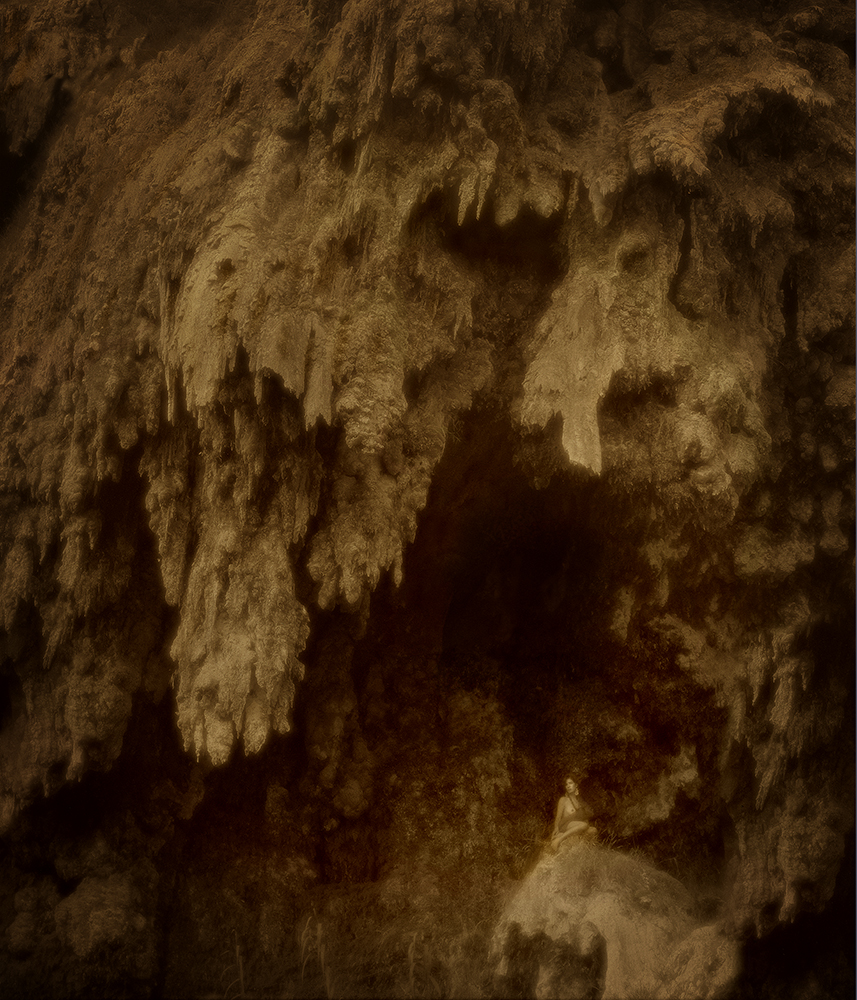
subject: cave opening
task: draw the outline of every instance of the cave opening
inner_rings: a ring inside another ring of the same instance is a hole
[[[502,885],[525,874],[539,852],[565,772],[576,774],[610,844],[643,851],[671,874],[699,880],[722,866],[722,838],[712,822],[700,827],[699,812],[711,792],[715,747],[706,743],[707,725],[721,725],[709,697],[686,677],[660,636],[637,629],[620,639],[613,628],[616,596],[632,570],[622,541],[634,524],[603,481],[569,468],[538,489],[533,488],[519,433],[486,402],[465,417],[438,466],[398,590],[387,577],[362,609],[315,612],[289,735],[273,737],[259,754],[247,758],[239,749],[223,769],[197,765],[182,751],[175,721],[175,699],[168,687],[157,704],[141,696],[129,722],[120,758],[108,775],[91,774],[54,801],[54,818],[79,809],[88,820],[68,834],[76,845],[87,845],[94,830],[107,831],[115,854],[127,859],[142,851],[157,869],[162,982],[177,996],[187,987],[181,956],[194,953],[196,963],[213,963],[230,943],[230,920],[248,949],[271,884],[280,885],[281,907],[269,918],[304,927],[313,910],[345,899],[361,913],[394,885],[421,835],[429,845],[415,860],[454,898],[462,868]],[[169,649],[177,612],[164,607],[155,540],[146,523],[138,450],[127,456],[119,480],[102,484],[98,503],[105,512],[101,548],[112,552],[130,523],[138,557],[134,575],[141,599],[161,618],[161,650]],[[469,826],[468,810],[484,797],[503,819],[490,853],[479,859],[481,829]],[[361,811],[340,805],[354,773],[371,784],[371,802]],[[319,761],[312,753],[325,726],[339,735],[328,740],[329,761]],[[670,800],[656,800],[664,773],[675,777]],[[652,811],[669,806],[669,823],[651,823]],[[625,821],[627,803],[641,816],[639,830]],[[336,433],[321,432],[320,445],[334,450]],[[334,779],[322,777],[331,759],[339,769]],[[300,967],[300,955],[291,950],[286,959]]]
[[[474,714],[498,705],[498,728],[506,721],[512,728],[506,808],[515,823],[542,830],[551,819],[562,777],[569,772],[578,777],[612,844],[643,851],[701,886],[708,905],[715,896],[724,858],[722,819],[718,811],[699,819],[716,796],[717,742],[709,738],[724,716],[711,691],[701,687],[679,667],[674,650],[655,631],[638,628],[620,638],[615,629],[616,599],[629,574],[627,539],[622,537],[623,508],[609,498],[604,484],[586,473],[567,470],[536,491],[516,455],[515,431],[485,409],[466,417],[459,441],[450,444],[438,468],[414,543],[407,552],[402,587],[381,587],[374,593],[366,632],[354,644],[352,670],[365,719],[372,716],[377,661],[394,658],[399,668],[395,683],[419,705],[401,714],[415,726],[439,732],[438,766],[462,767],[454,752],[463,742],[451,731],[450,708],[462,694],[471,697]],[[480,737],[486,750],[498,734],[485,731]],[[661,809],[669,823],[651,820]],[[421,741],[403,733],[404,745]]]

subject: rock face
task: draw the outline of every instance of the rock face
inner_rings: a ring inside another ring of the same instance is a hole
[[[259,988],[291,990],[303,970],[333,992],[479,992],[489,980],[486,928],[498,917],[505,881],[523,876],[566,772],[580,778],[606,832],[683,877],[718,941],[739,941],[762,969],[764,942],[848,910],[854,842],[854,16],[850,4],[600,2],[196,0],[39,0],[3,5],[0,62],[0,826],[4,838],[1,979],[33,994],[206,994],[213,965],[236,963]],[[823,935],[830,955],[796,974],[841,988],[839,938]]]
[[[511,988],[522,995],[549,998],[580,998],[687,997],[702,1000],[726,995],[739,973],[738,944],[722,935],[714,925],[697,927],[693,900],[679,882],[636,858],[574,838],[561,844],[558,855],[544,854],[505,909],[494,933],[494,952],[498,957],[499,993]]]

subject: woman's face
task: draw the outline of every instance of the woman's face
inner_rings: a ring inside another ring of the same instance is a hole
[[[567,778],[565,784],[565,788],[568,795],[572,795],[576,794],[577,790],[577,785],[571,778]]]

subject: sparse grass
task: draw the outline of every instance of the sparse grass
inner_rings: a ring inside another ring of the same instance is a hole
[[[336,997],[392,997],[413,1000],[450,997],[479,999],[490,994],[489,946],[492,930],[499,911],[499,900],[490,889],[480,898],[442,896],[416,909],[416,900],[398,912],[384,904],[378,884],[359,886],[345,898],[329,900],[327,906],[314,911],[302,921],[300,937],[300,991],[312,988],[330,1000]]]
[[[545,845],[540,825],[533,824],[512,842],[506,859],[513,859],[516,878],[511,879],[486,863],[450,868],[431,885],[410,868],[379,882],[330,884],[318,887],[306,910],[289,933],[291,944],[282,952],[283,967],[260,989],[259,969],[252,965],[255,988],[249,988],[247,980],[248,958],[234,929],[218,996],[226,1000],[255,997],[388,998],[486,1000],[496,993],[495,958],[491,952],[493,935],[504,910],[543,853]],[[618,838],[605,829],[583,854],[590,859],[575,871],[574,880],[584,892],[588,884],[648,908],[654,903],[688,912],[689,896],[665,871],[651,868],[651,861],[639,847],[614,849]]]
[[[234,977],[226,987],[223,994],[224,1000],[235,1000],[239,998],[244,999],[246,995],[245,990],[243,960],[237,930],[233,928],[234,944],[234,962],[227,965],[221,975],[221,985],[227,974],[232,974]]]
[[[331,968],[327,958],[327,946],[328,936],[324,922],[313,912],[307,919],[300,941],[301,967],[301,981],[305,975],[307,964],[312,958],[316,963],[325,987],[325,993],[328,1000],[333,1000],[334,994],[334,980]]]

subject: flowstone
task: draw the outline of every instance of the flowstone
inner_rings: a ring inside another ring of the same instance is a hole
[[[544,853],[507,905],[493,935],[492,950],[497,962],[496,981],[500,991],[545,998],[620,1000],[637,997],[710,999],[723,996],[740,971],[737,943],[722,935],[716,925],[699,926],[693,914],[694,900],[680,882],[637,857],[582,840],[566,841],[556,854]]]
[[[734,977],[736,946],[747,961],[734,993],[754,997],[853,995],[855,596],[854,7],[839,0],[632,0],[327,0],[8,0],[0,5],[0,953],[0,982],[9,996],[215,996],[235,977],[219,978],[240,948],[247,995],[487,996],[486,950],[509,881],[524,877],[565,773],[583,783],[603,834],[681,877],[715,925],[698,926],[682,893],[655,872],[651,899],[641,862],[594,847],[541,862],[501,925],[522,946],[510,972],[520,995],[706,995]],[[365,909],[339,920],[334,903],[387,898],[373,931]],[[317,981],[302,987],[310,928]]]

